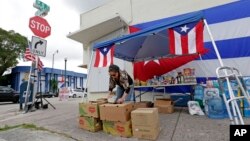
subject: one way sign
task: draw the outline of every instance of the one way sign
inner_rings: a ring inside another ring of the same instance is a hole
[[[32,36],[32,53],[38,55],[38,56],[42,56],[45,57],[46,55],[46,51],[47,41],[38,37],[34,36]]]

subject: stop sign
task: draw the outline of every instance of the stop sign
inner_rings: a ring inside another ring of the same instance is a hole
[[[51,28],[47,21],[44,19],[38,16],[33,16],[35,17],[30,18],[29,23],[29,27],[35,35],[40,37],[45,38],[51,34]]]

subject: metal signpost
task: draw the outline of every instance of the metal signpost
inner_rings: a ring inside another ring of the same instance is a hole
[[[30,73],[28,83],[29,84],[31,83],[31,74],[34,69],[34,74],[32,77],[34,77],[33,93],[31,109],[28,108],[29,104],[28,106],[27,99],[28,95],[26,95],[25,106],[26,110],[24,111],[27,112],[34,109],[32,109],[35,103],[35,100],[38,89],[38,56],[46,57],[46,51],[47,41],[41,38],[45,38],[51,35],[51,28],[48,22],[43,18],[42,17],[46,16],[50,10],[50,7],[46,4],[41,1],[37,0],[35,0],[35,2],[32,6],[38,9],[38,11],[36,11],[35,16],[30,18],[29,23],[29,27],[31,30],[36,36],[33,36],[32,39],[32,54],[35,54],[35,65],[31,65],[30,69]],[[29,87],[31,87],[28,84],[27,88],[27,92],[29,92]],[[48,103],[49,104],[55,109],[56,108],[45,99]],[[42,102],[42,95],[40,92],[41,104]]]

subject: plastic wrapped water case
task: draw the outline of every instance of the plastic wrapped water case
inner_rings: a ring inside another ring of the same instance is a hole
[[[194,95],[194,100],[198,102],[201,108],[203,108],[204,107],[203,102],[204,93],[204,89],[202,85],[197,85],[195,86]]]
[[[228,115],[225,104],[222,98],[220,97],[212,96],[214,97],[209,98],[208,101],[208,110],[207,115],[209,118],[216,119],[220,119],[227,118],[228,116]]]

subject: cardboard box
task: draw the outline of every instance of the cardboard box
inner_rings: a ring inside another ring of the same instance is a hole
[[[100,117],[99,110],[99,105],[107,103],[103,101],[91,101],[88,103],[79,103],[79,112],[80,116],[84,116],[91,117],[99,118]]]
[[[138,102],[134,103],[133,108],[133,109],[142,108],[147,108],[151,107],[152,103],[151,101],[140,101],[142,102]]]
[[[96,131],[102,130],[102,123],[100,119],[99,118],[87,117],[79,117],[79,127],[86,130],[93,132],[98,132]]]
[[[172,113],[174,112],[174,108],[173,101],[171,99],[167,98],[163,98],[159,99],[155,99],[157,100],[154,102],[154,107],[158,108],[159,113],[165,113],[169,114],[167,113]]]
[[[159,125],[159,118],[158,109],[156,108],[139,108],[131,112],[131,118],[133,127],[134,126],[144,126],[155,127]]]
[[[132,132],[131,121],[129,120],[130,121],[122,122],[107,121],[103,121],[103,130],[104,132],[115,136],[130,137],[132,136]]]
[[[95,101],[99,102],[103,102],[108,103],[108,99],[106,98],[100,98]]]
[[[172,105],[168,105],[170,106],[156,106],[157,109],[158,107],[158,111],[159,113],[170,114],[174,112],[174,106]]]
[[[132,110],[133,106],[132,103],[126,103],[122,104],[104,104],[100,105],[100,116],[101,120],[113,121],[117,121],[124,122],[129,121],[131,118],[130,114]]]
[[[160,127],[158,126],[151,128],[153,127],[147,126],[134,126],[133,124],[132,129],[133,133],[132,131],[134,137],[142,139],[152,140],[156,140],[158,136],[160,131]]]

